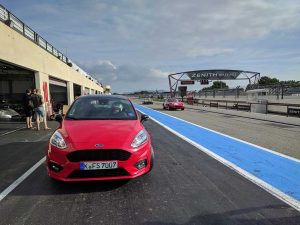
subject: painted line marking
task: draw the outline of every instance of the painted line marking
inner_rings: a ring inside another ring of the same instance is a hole
[[[0,136],[4,136],[15,132],[23,129],[27,127],[24,127],[26,126],[19,128],[15,130],[10,131],[2,134]]]
[[[224,165],[235,171],[241,175],[245,178],[257,185],[265,190],[269,193],[286,203],[294,208],[299,211],[300,211],[300,202],[276,188],[267,183],[234,164],[218,155],[201,145],[184,136],[172,129],[157,120],[150,116],[149,116],[152,120],[171,132],[186,141],[194,146],[203,152],[207,154],[223,164]],[[197,125],[187,121],[171,116],[172,117],[191,124],[197,126]],[[141,110],[142,109],[136,109],[142,113],[146,113]],[[240,141],[242,141],[238,139],[234,138],[233,139]],[[222,133],[216,132],[214,133],[217,133],[222,135]],[[203,128],[212,131],[214,131],[206,128]],[[154,112],[161,113],[156,111]],[[270,150],[272,153],[274,152]]]
[[[28,170],[21,176],[16,180],[8,187],[3,191],[0,194],[0,202],[11,192],[21,183],[31,174],[43,163],[45,162],[46,158],[46,156],[40,160],[33,166]]]
[[[3,191],[0,194],[0,202],[12,191],[21,183],[30,175],[43,163],[45,162],[46,158],[46,156],[45,156],[40,160],[33,166],[28,170],[20,177],[16,180],[8,187]],[[45,138],[47,138],[53,134],[51,133],[49,133],[32,142],[37,142],[42,140]],[[23,129],[26,128],[24,127],[17,130]],[[16,129],[15,131],[17,131]]]
[[[159,113],[176,119],[182,121],[186,123],[188,123],[194,126],[196,126],[202,129],[204,129],[211,132],[218,134],[236,141],[249,145],[260,149],[264,151],[266,151],[279,156],[292,160],[297,162],[300,163],[300,159],[295,158],[291,156],[285,155],[281,153],[275,151],[261,146],[256,145],[252,143],[239,139],[214,130],[208,129],[210,128],[202,127],[201,125],[195,124],[191,122],[187,121],[177,117],[170,115],[169,114],[157,111],[155,109],[144,107],[146,106],[141,106],[154,111],[157,113]]]
[[[240,115],[232,114],[229,112],[223,112],[215,111],[211,111],[210,108],[201,106],[195,105],[194,109],[193,107],[186,106],[185,108],[191,110],[197,111],[201,111],[218,114],[229,115],[233,117],[240,118],[244,118],[254,120],[270,122],[278,124],[290,125],[289,126],[298,128],[300,125],[296,124],[292,124],[287,122],[282,122],[274,120],[258,118],[253,117],[244,115]],[[157,105],[161,105],[161,102],[157,102],[157,101],[153,103],[156,103]],[[176,117],[169,115],[170,116],[176,118]],[[166,113],[161,113],[164,114]],[[136,104],[138,104],[137,102]],[[149,109],[151,109],[150,107]],[[166,115],[168,115],[167,113]],[[180,119],[179,117],[178,119]],[[188,122],[187,120],[186,122]]]

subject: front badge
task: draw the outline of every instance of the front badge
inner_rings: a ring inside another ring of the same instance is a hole
[[[95,144],[96,149],[97,148],[100,148],[104,146],[103,144]]]

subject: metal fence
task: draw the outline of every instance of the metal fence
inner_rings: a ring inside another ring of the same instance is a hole
[[[243,88],[236,87],[238,88],[230,89],[225,89],[207,90],[202,90],[197,93],[195,93],[196,96],[194,97],[214,97],[212,98],[219,97],[223,97],[223,98],[231,96],[236,96],[234,97],[239,98],[241,96],[246,96],[246,94]]]
[[[267,90],[269,95],[277,96],[277,99],[284,99],[285,97],[292,96],[300,96],[300,83],[292,83],[294,84],[288,83],[282,83],[284,82],[272,85],[261,85],[257,84],[249,85],[247,86],[247,90],[260,89],[265,89]]]
[[[225,98],[229,97],[234,98],[246,98],[247,94],[246,90],[261,89],[266,89],[268,93],[268,96],[273,96],[274,98],[281,99],[297,98],[298,96],[300,99],[300,84],[278,84],[274,85],[268,85],[264,86],[260,85],[253,85],[249,86],[245,89],[239,87],[231,89],[225,89],[207,90],[203,90],[194,93],[194,97],[209,98]]]
[[[251,112],[251,110],[252,106],[260,104],[262,103],[257,102],[252,102],[240,100],[233,100],[207,99],[203,99],[195,98],[191,100],[185,97],[184,99],[178,98],[187,104],[186,106],[187,108],[192,107],[192,108],[196,106],[222,109],[242,111]],[[266,110],[266,114],[270,114],[283,115],[289,116],[300,117],[300,104],[286,103],[272,103],[267,101],[265,104]]]

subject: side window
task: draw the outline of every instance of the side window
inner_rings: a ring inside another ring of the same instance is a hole
[[[134,109],[130,103],[129,101],[123,101],[124,110],[122,111],[125,111],[128,117],[132,119],[136,118],[136,115]]]

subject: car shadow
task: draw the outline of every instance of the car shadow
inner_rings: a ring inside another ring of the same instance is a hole
[[[65,182],[54,180],[50,178],[48,178],[49,187],[51,188],[51,194],[72,194],[81,193],[102,192],[111,191],[113,190],[121,187],[125,185],[129,182],[129,179],[116,180],[100,181],[94,181],[74,182]]]
[[[156,107],[158,108],[155,107],[153,108],[151,108],[157,111],[169,111],[169,110],[161,108]]]
[[[116,180],[102,181],[96,181],[66,182],[60,181],[50,178],[47,174],[45,163],[32,173],[26,180],[24,180],[20,186],[13,191],[12,195],[19,196],[49,195],[65,195],[82,193],[105,192],[114,190],[126,185],[129,181],[129,179]]]

